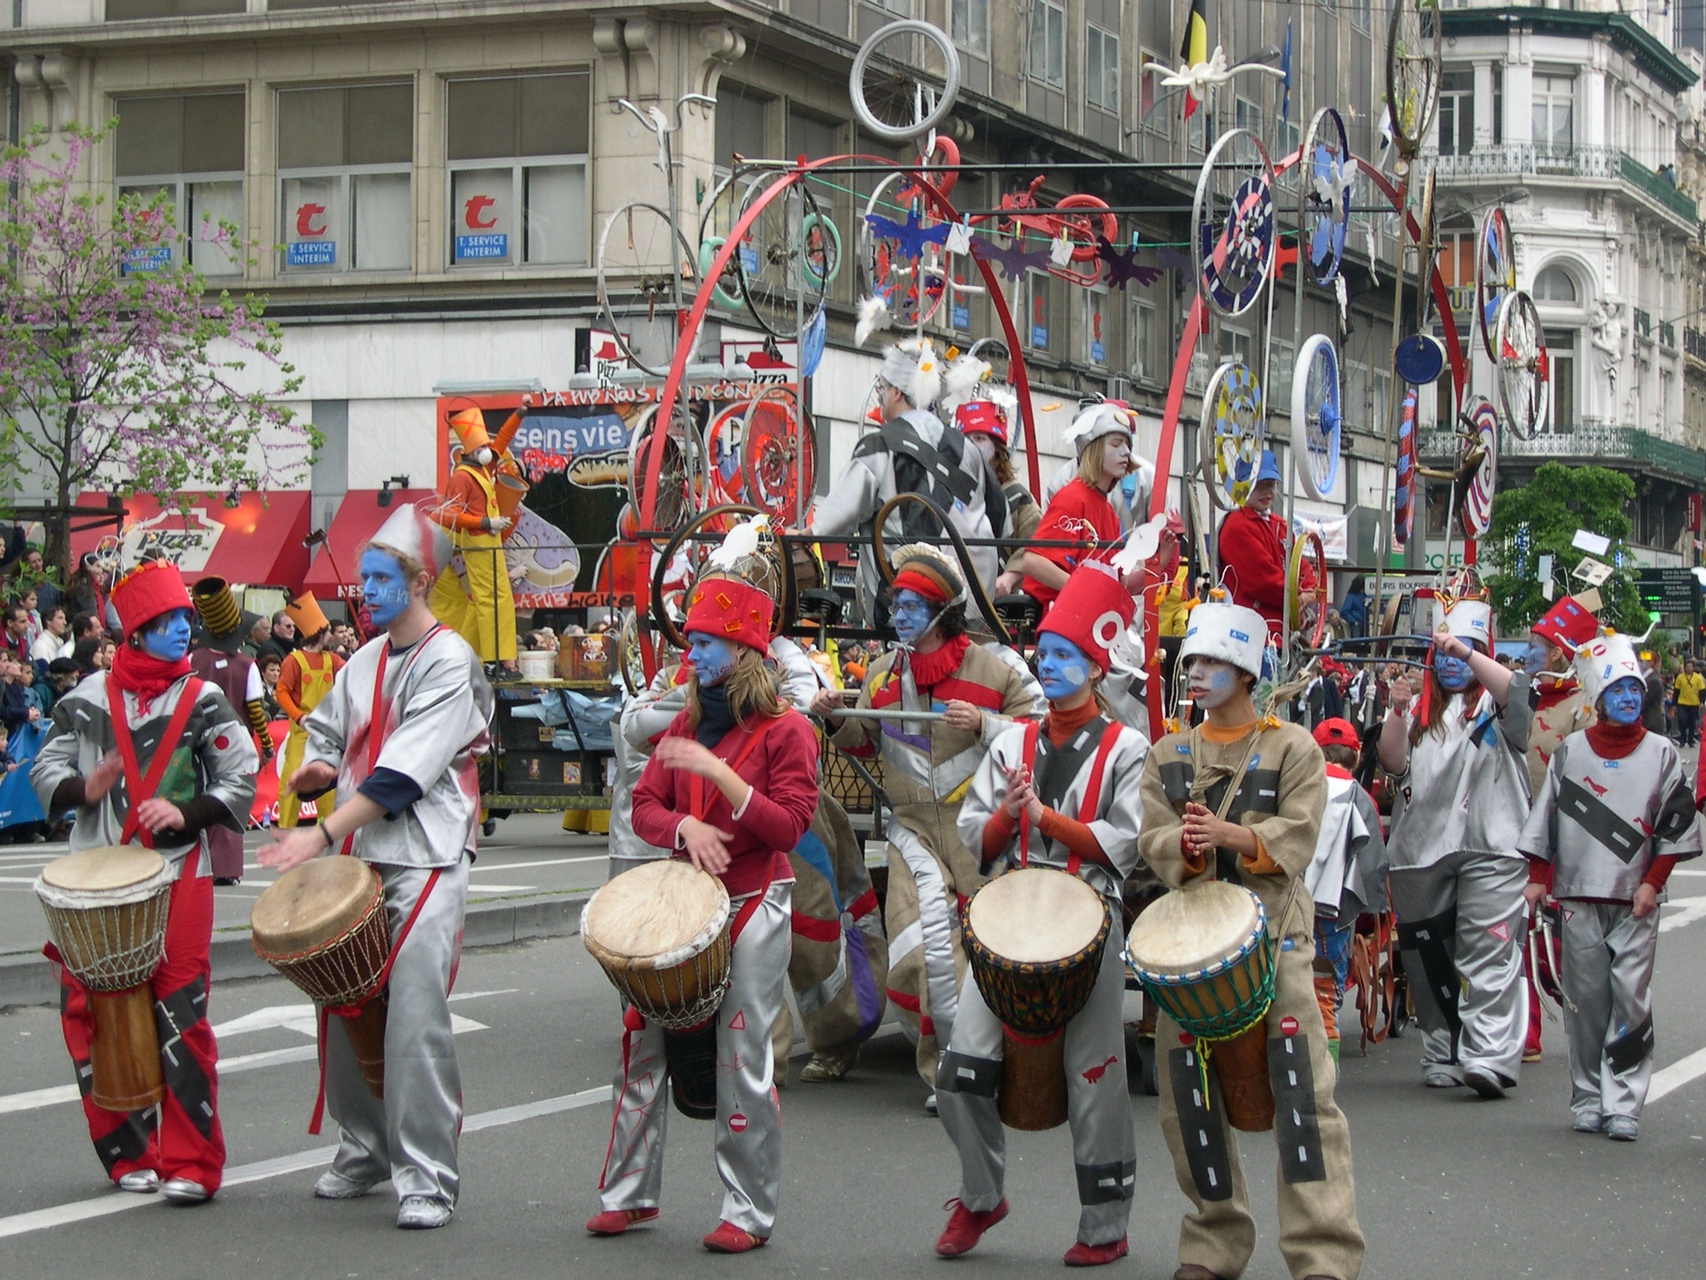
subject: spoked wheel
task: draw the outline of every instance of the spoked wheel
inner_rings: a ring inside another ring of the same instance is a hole
[[[921,200],[898,204],[907,175],[897,172],[880,181],[868,200],[858,228],[861,287],[866,296],[881,298],[888,309],[892,326],[899,329],[918,330],[936,314],[949,288],[943,261],[948,224],[932,216]]]
[[[1477,397],[1467,412],[1468,429],[1460,434],[1458,465],[1459,483],[1462,487],[1461,522],[1465,537],[1478,540],[1490,526],[1496,482],[1498,435],[1498,415],[1493,405],[1483,397]]]
[[[925,134],[943,121],[955,102],[960,84],[960,63],[956,49],[945,32],[925,21],[905,20],[893,22],[876,31],[861,45],[851,68],[849,86],[853,111],[866,130],[884,142],[906,142]]]
[[[597,265],[598,296],[603,317],[623,354],[637,367],[658,377],[666,374],[677,347],[679,309],[694,297],[699,263],[683,235],[672,229],[667,213],[655,205],[636,202],[622,206],[607,220],[600,237]]]
[[[1326,633],[1329,593],[1329,582],[1322,539],[1311,530],[1295,538],[1288,557],[1286,588],[1287,611],[1294,638],[1310,649],[1320,649]],[[1312,582],[1305,584],[1305,576],[1312,578]]]
[[[663,534],[681,528],[693,510],[692,485],[688,467],[687,434],[694,428],[679,404],[671,429],[661,435],[661,441],[654,446],[657,422],[655,407],[648,411],[633,433],[629,451],[628,491],[630,504],[637,517],[644,509],[644,487],[652,465],[653,448],[661,447],[663,453],[657,480],[657,494],[653,520],[654,531]]]
[[[1292,384],[1292,440],[1298,473],[1311,500],[1327,501],[1338,475],[1342,416],[1339,365],[1333,342],[1324,334],[1315,334],[1305,341],[1297,359]]]
[[[1500,310],[1505,299],[1516,287],[1514,255],[1509,220],[1501,205],[1488,210],[1482,222],[1477,239],[1476,270],[1477,325],[1488,357],[1497,359],[1495,336]]]
[[[769,334],[784,340],[794,340],[823,307],[829,286],[839,273],[841,248],[839,233],[832,220],[823,215],[812,193],[797,183],[770,200],[751,225],[735,258],[743,301],[755,322]],[[742,212],[764,190],[756,185],[750,188]]]
[[[742,428],[751,402],[736,402],[725,407],[716,413],[707,425],[705,440],[709,495],[712,505],[745,501],[745,485],[742,456]]]
[[[1239,316],[1255,303],[1272,270],[1277,242],[1277,224],[1273,199],[1273,169],[1261,140],[1250,130],[1234,129],[1221,136],[1202,165],[1193,205],[1192,240],[1200,292],[1213,310],[1225,316]],[[1219,191],[1230,184],[1231,197],[1220,196]]]
[[[1418,391],[1415,386],[1408,386],[1401,404],[1398,429],[1395,483],[1393,497],[1392,550],[1401,550],[1407,545],[1412,533],[1418,472],[1418,448],[1417,429]]]
[[[1530,440],[1544,428],[1548,414],[1549,358],[1537,310],[1528,294],[1516,291],[1506,297],[1500,308],[1496,329],[1496,362],[1499,403],[1513,432],[1519,439]]]
[[[1441,49],[1442,27],[1437,0],[1396,0],[1389,22],[1386,63],[1386,98],[1394,140],[1401,158],[1407,161],[1417,154],[1431,126],[1436,109],[1441,75]]]
[[[746,499],[780,522],[800,524],[803,511],[799,496],[813,494],[815,481],[815,442],[811,430],[802,423],[791,392],[774,388],[753,402],[742,423],[742,452]]]
[[[1242,506],[1255,482],[1265,438],[1265,411],[1262,388],[1256,374],[1239,360],[1223,363],[1212,377],[1204,397],[1203,420],[1212,433],[1211,457],[1217,501],[1229,509]]]
[[[1431,286],[1438,250],[1438,239],[1436,193],[1436,171],[1430,168],[1423,183],[1421,199],[1417,212],[1417,224],[1420,230],[1420,236],[1417,242],[1418,284],[1416,291],[1416,329],[1419,333],[1427,328],[1433,302]]]
[[[1348,234],[1353,182],[1357,170],[1341,115],[1329,106],[1317,111],[1301,154],[1306,168],[1305,182],[1301,185],[1300,222],[1304,229],[1303,238],[1308,247],[1309,273],[1316,285],[1329,286],[1339,272]]]

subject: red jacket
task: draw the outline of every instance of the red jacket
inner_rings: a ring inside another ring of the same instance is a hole
[[[1218,554],[1232,602],[1256,610],[1267,620],[1271,632],[1280,631],[1285,598],[1286,554],[1287,550],[1284,521],[1276,515],[1262,516],[1248,507],[1241,507],[1227,514],[1219,527]]]
[[[731,898],[761,891],[768,882],[793,879],[787,858],[810,825],[818,802],[818,741],[809,720],[792,709],[772,721],[760,722],[762,737],[736,766],[737,774],[755,787],[738,821],[727,798],[709,781],[700,782],[706,807],[702,820],[734,837],[728,848],[732,861],[721,877]],[[684,819],[693,815],[692,785],[695,775],[663,767],[655,756],[647,764],[633,792],[632,829],[643,841],[667,849],[676,849],[676,831]],[[711,750],[726,762],[741,754],[751,739],[750,722],[732,729]],[[678,714],[661,737],[693,737],[684,712]]]
[[[1094,543],[1096,548],[1106,549],[1120,538],[1121,529],[1117,514],[1104,494],[1076,477],[1053,496],[1032,539]],[[1035,552],[1070,573],[1093,553],[1091,548],[1038,547]],[[1058,596],[1058,592],[1026,574],[1022,589],[1046,608]]]

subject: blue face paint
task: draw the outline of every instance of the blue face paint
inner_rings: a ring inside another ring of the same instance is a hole
[[[406,611],[410,602],[409,585],[402,567],[394,556],[375,548],[369,548],[362,555],[359,565],[364,601],[375,625],[386,628]]]
[[[1644,684],[1634,676],[1626,676],[1613,683],[1601,695],[1599,708],[1602,715],[1614,724],[1625,727],[1635,724],[1640,720],[1644,702]]]
[[[1239,688],[1241,672],[1226,662],[1197,656],[1191,661],[1188,676],[1190,691],[1193,702],[1207,709],[1218,707],[1232,698]]]
[[[1531,637],[1523,663],[1524,671],[1531,677],[1537,676],[1546,670],[1552,647],[1548,642],[1536,637]]]
[[[713,687],[720,684],[733,668],[738,657],[736,647],[727,640],[700,632],[688,633],[689,649],[689,661],[693,667],[700,685],[706,687]]]
[[[1056,633],[1044,633],[1037,641],[1035,663],[1037,678],[1047,698],[1052,702],[1072,697],[1085,688],[1090,679],[1091,660],[1074,644]]]
[[[188,649],[191,635],[190,609],[176,609],[153,620],[145,626],[142,635],[142,648],[151,656],[161,661],[174,663],[183,658]]]
[[[927,631],[937,612],[937,606],[919,594],[907,588],[896,592],[890,608],[890,620],[900,644],[911,646]]]
[[[1473,674],[1466,660],[1445,654],[1436,652],[1433,661],[1434,673],[1440,684],[1447,691],[1456,692],[1465,688],[1472,682]]]

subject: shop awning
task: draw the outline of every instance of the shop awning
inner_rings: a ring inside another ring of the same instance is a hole
[[[326,542],[316,549],[303,581],[304,587],[320,597],[346,599],[357,582],[359,554],[384,522],[400,505],[433,497],[433,491],[428,489],[392,489],[386,492],[375,490],[351,490],[346,493],[326,533]]]
[[[311,496],[308,491],[242,492],[233,506],[220,493],[189,494],[187,512],[171,502],[163,508],[153,496],[139,494],[125,500],[122,560],[128,566],[149,546],[177,563],[188,581],[207,575],[223,577],[232,585],[281,587],[295,592],[308,569],[309,553],[302,540],[308,534]],[[96,550],[104,531],[99,528],[73,532],[71,542],[76,556]],[[89,506],[103,499],[85,492],[80,501]]]

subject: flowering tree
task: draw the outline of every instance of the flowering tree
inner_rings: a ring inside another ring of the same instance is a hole
[[[0,271],[0,463],[44,476],[49,494],[47,561],[64,573],[69,567],[68,511],[82,489],[94,485],[121,493],[148,492],[165,501],[190,489],[262,489],[300,475],[320,442],[319,434],[274,399],[296,392],[302,380],[281,360],[278,327],[263,320],[265,298],[208,293],[200,274],[185,262],[168,192],[146,202],[125,198],[113,205],[76,183],[82,159],[99,143],[102,134],[75,125],[52,142],[39,132],[0,155],[0,177],[16,192],[0,221],[5,254]],[[203,242],[235,244],[236,228],[209,222],[188,231]]]

